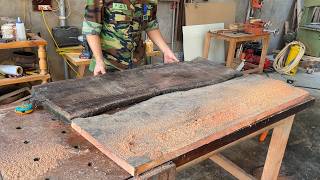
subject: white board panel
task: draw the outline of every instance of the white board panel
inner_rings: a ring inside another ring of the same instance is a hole
[[[224,29],[224,23],[216,23],[214,24],[195,25],[189,26],[184,26],[183,29],[183,38],[184,60],[186,61],[190,61],[198,57],[202,57],[203,49],[204,45],[205,35],[208,31],[213,30],[220,30]],[[225,61],[225,48],[224,41],[216,39],[211,41],[211,45],[210,47],[208,59],[220,63],[224,63]]]

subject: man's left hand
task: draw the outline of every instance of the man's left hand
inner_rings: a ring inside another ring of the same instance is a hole
[[[164,63],[166,64],[171,63],[175,63],[179,62],[179,61],[171,50],[166,51],[168,52],[164,52]]]

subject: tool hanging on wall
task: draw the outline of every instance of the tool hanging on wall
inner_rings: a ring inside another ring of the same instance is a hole
[[[263,0],[250,0],[249,2],[247,15],[246,20],[244,26],[244,30],[246,33],[255,34],[261,34],[266,32],[271,33],[275,35],[278,35],[279,31],[279,29],[268,29],[272,26],[271,21],[263,21],[261,18],[261,12],[263,5]],[[257,13],[260,12],[260,14]]]
[[[32,0],[33,10],[36,11],[52,11],[52,0]]]

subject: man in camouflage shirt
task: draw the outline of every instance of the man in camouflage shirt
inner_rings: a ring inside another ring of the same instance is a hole
[[[104,74],[106,65],[121,70],[131,68],[142,63],[145,53],[144,46],[142,39],[142,32],[145,30],[149,37],[160,49],[164,55],[164,62],[167,63],[177,62],[177,59],[165,42],[159,30],[158,22],[156,17],[157,11],[157,0],[86,0],[85,19],[83,23],[83,34],[86,35],[88,42],[93,52],[95,59],[91,65],[91,70],[94,70],[94,75]]]

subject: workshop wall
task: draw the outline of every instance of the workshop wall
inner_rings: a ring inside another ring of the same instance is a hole
[[[60,80],[64,78],[63,60],[60,56],[56,54],[53,42],[50,37],[43,22],[40,12],[35,12],[30,9],[32,9],[31,0],[0,0],[1,5],[5,4],[7,6],[0,6],[0,16],[16,17],[19,16],[23,18],[25,13],[26,18],[25,22],[26,24],[26,28],[30,29],[34,32],[40,32],[43,38],[47,40],[49,44],[47,48],[48,54],[48,62],[51,74],[54,80]],[[171,37],[171,33],[172,11],[170,8],[171,6],[169,2],[163,2],[159,4],[159,8],[158,17],[160,21],[161,30],[167,42],[170,42]],[[69,0],[71,5],[71,14],[67,21],[69,25],[74,26],[81,27],[83,16],[83,10],[85,6],[85,0]],[[46,18],[50,27],[51,28],[59,25],[58,18],[53,12],[46,12]],[[6,60],[10,57],[10,52],[6,51],[0,51],[1,55],[0,62]]]
[[[44,24],[41,16],[39,12],[35,12],[30,9],[32,9],[31,0],[0,0],[0,4],[5,6],[0,6],[0,16],[4,16],[15,17],[19,16],[23,18],[25,13],[26,19],[26,27],[30,29],[34,32],[40,32],[42,36],[49,42],[48,49],[48,62],[51,74],[54,80],[59,80],[64,78],[63,62],[62,58],[55,53],[55,49]],[[273,24],[273,27],[281,29],[281,33],[272,39],[270,49],[277,49],[281,42],[281,38],[284,21],[288,19],[293,2],[292,0],[265,0],[264,7],[262,13],[262,17],[271,20]],[[172,12],[170,2],[160,2],[158,9],[158,17],[160,24],[160,28],[167,42],[170,42],[171,36]],[[83,17],[83,11],[85,4],[85,0],[70,0],[71,8],[72,13],[68,19],[68,25],[76,26],[80,27]],[[236,22],[243,22],[245,18],[247,10],[248,0],[232,0],[237,2],[237,11]],[[57,16],[52,11],[45,14],[50,27],[54,27],[59,25]],[[8,53],[4,53],[4,51],[0,51],[1,55],[0,62],[9,58]],[[208,0],[211,1],[227,1],[225,0]],[[198,0],[196,2],[200,2],[203,0]]]

